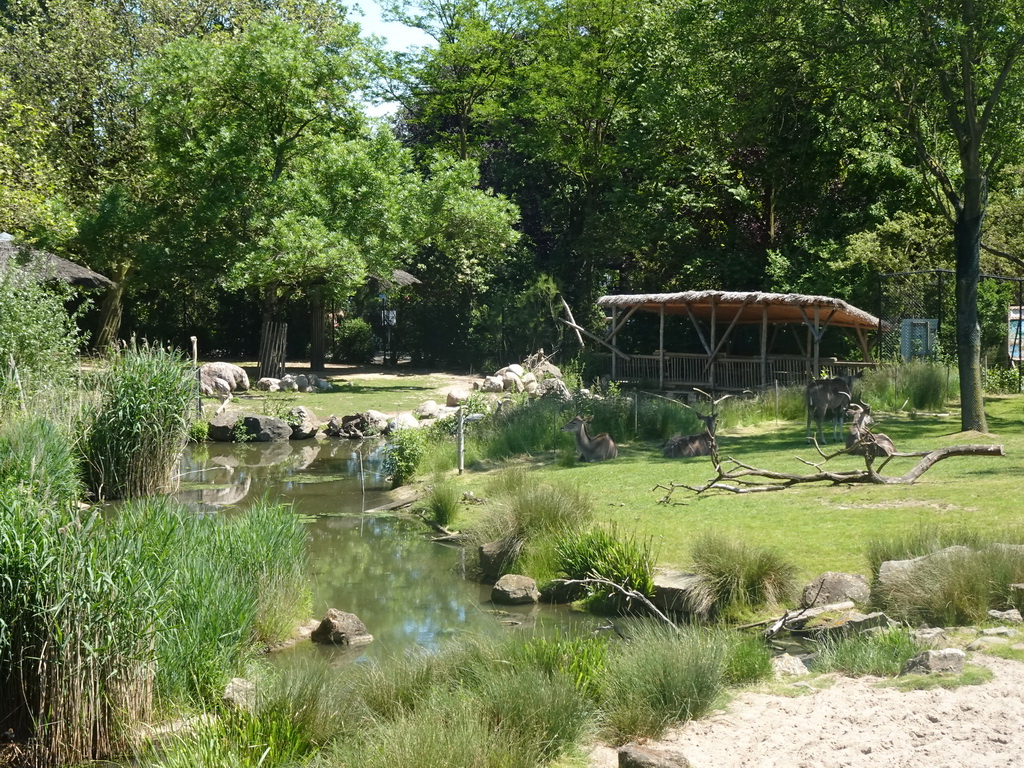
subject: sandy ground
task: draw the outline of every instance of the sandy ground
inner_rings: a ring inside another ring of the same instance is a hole
[[[969,663],[987,666],[994,672],[994,679],[982,685],[908,692],[874,687],[875,678],[838,678],[833,686],[797,697],[744,693],[734,699],[727,710],[670,731],[662,740],[645,745],[669,757],[684,757],[695,768],[976,768],[1001,768],[1024,767],[1024,663],[974,654]],[[592,752],[590,768],[613,768],[618,765],[616,750],[601,747]]]

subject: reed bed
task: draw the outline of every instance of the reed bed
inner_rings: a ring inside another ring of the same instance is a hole
[[[156,345],[133,343],[124,350],[112,352],[97,380],[100,401],[97,410],[89,415],[83,427],[83,458],[88,486],[101,499],[141,498],[165,489],[171,485],[173,470],[189,436],[189,415],[197,393],[194,373],[178,352],[166,350]]]

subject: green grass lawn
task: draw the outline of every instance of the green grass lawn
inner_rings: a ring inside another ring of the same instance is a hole
[[[559,468],[554,453],[524,458],[538,478],[575,481],[594,495],[599,520],[617,523],[620,530],[650,539],[660,566],[687,568],[691,540],[708,530],[781,551],[809,579],[826,570],[867,573],[866,542],[922,527],[963,525],[984,532],[998,533],[1021,528],[1024,521],[1024,395],[987,399],[990,435],[959,434],[959,415],[939,416],[877,415],[877,431],[888,433],[900,451],[925,451],[953,444],[1002,443],[1006,457],[953,457],[934,466],[913,485],[893,486],[811,484],[776,492],[739,495],[715,491],[699,495],[677,488],[669,504],[659,503],[666,491],[655,486],[673,483],[700,485],[715,476],[709,458],[664,459],[657,444],[622,444],[617,460]],[[786,422],[739,428],[725,423],[719,434],[720,454],[760,468],[803,473],[815,471],[797,459],[821,460],[804,441],[804,423]],[[459,480],[462,488],[484,496],[489,466],[471,467]],[[917,458],[894,458],[883,473],[899,476],[915,465]],[[854,469],[864,466],[861,458],[843,456],[828,463],[831,469]],[[464,507],[456,526],[470,524],[479,507]]]

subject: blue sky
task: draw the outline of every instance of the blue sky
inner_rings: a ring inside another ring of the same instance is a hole
[[[373,0],[357,0],[352,5],[363,12],[362,16],[355,15],[355,19],[363,29],[364,34],[372,34],[383,38],[387,41],[386,46],[389,50],[402,51],[412,46],[423,46],[433,43],[433,39],[420,31],[395,22],[382,22],[380,6]]]

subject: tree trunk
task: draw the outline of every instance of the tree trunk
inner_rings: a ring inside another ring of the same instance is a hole
[[[287,323],[276,320],[278,306],[276,288],[271,287],[265,291],[263,302],[258,377],[262,378],[267,377],[280,378],[285,374],[286,353]]]
[[[980,244],[985,202],[981,172],[965,169],[964,198],[954,226],[954,239],[956,255],[956,335],[961,397],[961,422],[963,431],[988,432],[983,402],[983,388],[981,372],[981,332],[978,317],[978,289],[980,278]]]
[[[123,300],[127,279],[132,269],[132,265],[128,263],[119,264],[111,278],[114,282],[113,286],[108,289],[102,301],[100,309],[100,319],[95,339],[92,345],[93,350],[102,352],[116,343],[120,329],[123,312]]]
[[[324,371],[326,364],[325,320],[321,290],[315,287],[310,292],[309,296],[310,302],[310,317],[311,321],[310,336],[310,372]]]

